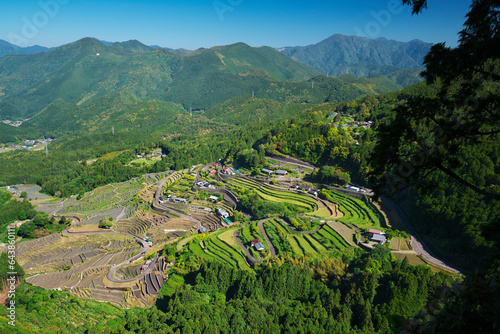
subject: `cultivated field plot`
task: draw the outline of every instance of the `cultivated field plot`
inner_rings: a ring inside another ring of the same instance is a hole
[[[116,219],[121,213],[123,219],[129,212],[126,208],[134,205],[132,200],[135,194],[138,192],[149,182],[153,183],[153,180],[146,179],[144,176],[120,183],[112,184],[97,188],[90,192],[86,193],[82,199],[78,200],[73,196],[65,202],[63,206],[58,212],[59,215],[67,215],[71,216],[72,213],[77,213],[90,218],[96,215],[103,216],[103,212],[108,211],[107,215]]]
[[[151,272],[141,277],[140,267],[144,264],[144,260],[118,269],[115,275],[116,279],[138,279],[127,283],[118,283],[109,281],[106,276],[112,266],[125,262],[139,252],[142,247],[131,238],[120,234],[106,233],[107,234],[83,235],[73,235],[49,239],[48,237],[36,240],[28,247],[23,248],[18,260],[28,274],[41,273],[26,279],[29,283],[48,289],[67,289],[73,294],[86,298],[108,301],[121,307],[127,307],[138,306],[143,307],[152,305],[157,294],[166,280],[167,262],[162,258],[158,261]]]
[[[368,206],[365,202],[342,194],[331,190],[329,200],[338,205],[338,209],[344,214],[344,216],[336,218],[339,221],[353,224],[361,228],[366,228],[386,226],[386,222],[384,217],[381,212],[372,205]]]
[[[352,246],[338,233],[328,225],[326,224],[319,230],[314,233],[308,234],[296,232],[292,230],[284,223],[278,219],[274,219],[265,223],[264,226],[269,237],[277,252],[277,255],[286,254],[297,256],[320,253],[337,249],[340,250]]]
[[[344,224],[340,222],[333,221],[329,221],[328,224],[330,227],[340,234],[347,243],[352,246],[356,246],[355,237],[356,233],[357,232],[352,229]]]
[[[18,193],[25,192],[27,193],[27,197],[30,201],[33,200],[49,200],[53,199],[53,197],[40,193],[41,187],[37,185],[16,185],[15,188],[17,188]]]
[[[316,200],[308,196],[296,193],[289,192],[277,190],[257,181],[252,180],[248,179],[238,178],[232,178],[227,180],[227,183],[233,186],[241,188],[249,189],[253,191],[260,197],[265,200],[281,203],[293,204],[303,208],[310,211],[316,211],[317,209]]]
[[[196,236],[189,237],[185,240],[182,241],[181,247],[188,247],[188,250],[194,255],[205,258],[205,259],[218,261],[243,270],[251,270],[245,261],[245,256],[243,252],[237,244],[232,236],[234,232],[237,228],[231,228],[229,229],[225,229],[208,234],[200,241],[203,236]]]

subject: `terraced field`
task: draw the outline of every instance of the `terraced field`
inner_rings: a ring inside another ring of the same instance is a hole
[[[26,278],[29,283],[48,289],[68,289],[71,293],[84,298],[91,298],[104,301],[108,301],[121,307],[143,306],[151,306],[155,298],[165,281],[167,265],[164,259],[160,259],[151,272],[140,279],[127,284],[122,284],[111,282],[106,277],[111,267],[126,261],[139,252],[142,247],[131,238],[127,238],[119,234],[107,233],[104,235],[100,234],[84,235],[73,235],[62,237],[58,234],[33,241],[21,248],[18,261],[28,273],[42,273]],[[139,276],[143,261],[119,269],[117,274],[125,279]]]
[[[351,246],[344,238],[329,226],[325,225],[315,233],[300,233],[292,230],[280,219],[274,219],[265,223],[267,233],[278,254],[288,254],[296,256],[300,256],[308,254],[315,254],[337,249],[340,250]]]
[[[241,188],[249,189],[253,191],[260,197],[265,200],[282,203],[285,202],[291,204],[293,204],[306,209],[310,211],[313,211],[317,209],[316,203],[315,199],[308,196],[296,193],[277,190],[270,187],[262,183],[253,180],[241,178],[232,178],[227,180],[227,183],[233,186]]]
[[[342,194],[334,191],[329,191],[328,200],[338,205],[339,209],[344,215],[343,217],[338,217],[336,220],[343,222],[350,223],[358,227],[363,228],[381,227],[386,225],[385,219],[381,213],[370,208],[368,208],[367,204],[362,201]]]
[[[74,196],[65,201],[63,207],[58,211],[58,215],[65,215],[80,214],[88,218],[90,218],[96,215],[105,216],[104,212],[111,210],[116,210],[116,212],[109,212],[105,214],[109,217],[111,216],[116,219],[125,207],[124,216],[127,211],[126,208],[133,205],[132,199],[144,186],[146,179],[145,177],[133,179],[122,183],[111,184],[97,188],[90,192],[86,193],[82,199],[78,200]]]
[[[204,258],[208,260],[214,260],[222,262],[231,266],[246,270],[250,269],[246,263],[243,251],[239,247],[232,238],[232,235],[237,228],[232,228],[230,229],[226,229],[211,233],[198,243],[191,240],[187,242],[187,247],[193,254]]]

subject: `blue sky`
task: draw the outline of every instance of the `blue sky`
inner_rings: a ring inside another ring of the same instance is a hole
[[[399,0],[345,1],[310,1],[213,0],[121,0],[100,1],[94,0],[15,0],[2,5],[0,25],[0,38],[17,45],[27,46],[36,44],[51,47],[69,43],[84,37],[94,37],[108,41],[122,41],[136,39],[148,45],[159,45],[164,47],[192,49],[243,42],[253,46],[269,45],[273,47],[307,45],[316,43],[334,34],[357,35],[372,38],[384,37],[401,41],[419,39],[428,42],[444,42],[453,47],[457,42],[457,34],[462,28],[471,0],[429,0],[429,9],[417,16],[412,16],[409,7],[402,7]]]

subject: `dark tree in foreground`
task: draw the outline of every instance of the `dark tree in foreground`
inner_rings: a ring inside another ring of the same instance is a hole
[[[433,173],[440,172],[445,174],[461,184],[486,198],[498,199],[500,192],[498,170],[495,166],[479,166],[486,169],[485,182],[478,182],[475,178],[477,170],[471,167],[463,170],[471,151],[498,148],[500,140],[500,89],[499,85],[500,63],[500,2],[492,0],[473,1],[463,29],[460,33],[459,45],[455,48],[446,47],[444,43],[437,44],[432,47],[424,62],[426,68],[422,75],[431,89],[427,89],[420,95],[409,98],[407,103],[397,108],[394,120],[391,123],[379,126],[379,140],[371,158],[372,168],[371,179],[379,193],[389,190],[395,191],[418,182],[422,188],[429,186],[425,182]],[[403,0],[404,4],[413,6],[413,13],[417,14],[427,7],[427,1],[417,0]]]
[[[455,182],[460,185],[466,195],[461,205],[467,205],[467,200],[479,197],[490,207],[497,206],[500,195],[499,157],[500,147],[500,0],[479,0],[473,1],[456,48],[446,47],[444,43],[434,45],[425,59],[426,70],[421,74],[426,80],[427,86],[422,86],[422,94],[410,97],[406,103],[396,108],[395,118],[389,123],[379,126],[377,144],[371,158],[371,178],[377,193],[394,192],[415,185],[423,193],[437,187],[435,182]],[[489,271],[472,275],[449,289],[442,290],[432,298],[421,313],[410,318],[401,333],[500,333],[500,273],[499,269],[500,240],[497,236],[499,221],[495,219],[486,224],[488,239],[494,244],[489,255]],[[414,14],[420,14],[427,6],[427,0],[403,0],[404,4],[412,6]],[[457,194],[448,194],[446,199],[452,198]]]

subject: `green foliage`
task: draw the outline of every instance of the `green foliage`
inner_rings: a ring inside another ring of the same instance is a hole
[[[99,222],[98,227],[101,228],[111,228],[113,225],[110,220],[109,218],[103,217]]]
[[[258,267],[255,274],[244,272],[216,262],[203,263],[199,269],[187,276],[186,284],[177,287],[176,291],[160,298],[157,303],[165,313],[168,325],[174,330],[186,331],[187,326],[207,332],[211,327],[227,328],[226,332],[249,331],[263,331],[268,332],[273,328],[285,331],[291,329],[323,333],[338,332],[341,328],[346,331],[356,328],[372,332],[384,332],[394,330],[401,324],[401,319],[418,312],[429,296],[450,284],[450,278],[442,274],[434,274],[427,268],[407,265],[400,261],[393,260],[381,249],[371,255],[358,255],[347,269],[341,260],[327,258],[299,263],[294,259],[284,263]],[[190,318],[190,323],[178,320],[182,318]],[[238,322],[234,321],[235,317],[241,318]],[[279,301],[280,307],[273,306]]]

